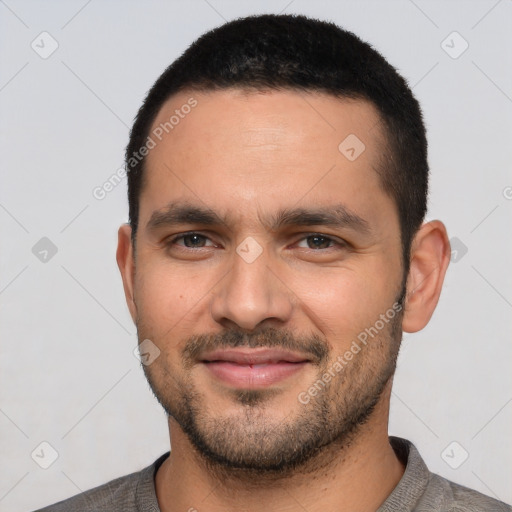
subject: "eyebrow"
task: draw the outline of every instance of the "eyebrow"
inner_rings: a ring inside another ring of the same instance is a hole
[[[284,227],[297,226],[311,226],[316,225],[329,226],[335,228],[348,228],[366,235],[372,234],[370,223],[341,203],[331,206],[312,208],[301,208],[281,209],[276,214],[260,220],[265,227],[271,231],[276,231]],[[228,226],[233,223],[230,215],[219,216],[216,212],[208,208],[191,204],[187,202],[171,202],[163,209],[154,211],[146,226],[146,230],[155,230],[163,226],[168,227],[186,224],[193,224],[216,227],[223,225]]]

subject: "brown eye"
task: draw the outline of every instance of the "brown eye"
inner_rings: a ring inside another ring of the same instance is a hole
[[[202,248],[206,247],[206,241],[210,239],[207,237],[198,233],[187,233],[174,237],[169,243],[169,245],[177,245],[181,247],[192,248]],[[177,242],[181,240],[183,244]]]
[[[330,245],[333,241],[330,239],[326,237],[320,236],[315,236],[317,235],[313,236],[307,237],[307,240],[311,243],[308,243],[309,247],[313,249],[324,249],[330,247]]]
[[[303,245],[299,247],[315,250],[321,250],[328,249],[336,245],[340,246],[344,245],[329,237],[324,235],[318,234],[312,234],[303,238],[299,243],[300,244],[304,242],[306,243],[306,247]]]

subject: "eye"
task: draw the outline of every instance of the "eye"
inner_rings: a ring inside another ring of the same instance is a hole
[[[330,237],[320,234],[310,234],[301,239],[300,243],[305,241],[307,245],[306,249],[307,248],[315,250],[319,250],[331,248],[334,244],[342,247],[346,245]]]
[[[201,234],[194,232],[189,232],[177,236],[168,241],[168,246],[177,245],[181,247],[192,248],[200,248],[207,247],[205,243],[209,238]],[[183,244],[178,244],[175,242],[183,240]]]
[[[177,247],[185,249],[204,249],[202,248],[216,247],[209,237],[197,232],[187,232],[173,237],[165,244],[170,247]],[[339,241],[329,236],[317,233],[313,233],[305,236],[297,242],[297,247],[302,248],[309,249],[315,252],[319,252],[325,250],[330,249],[336,246],[343,248],[348,245],[342,241]],[[210,241],[210,245],[206,244]]]

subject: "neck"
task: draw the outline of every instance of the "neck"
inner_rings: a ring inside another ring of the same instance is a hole
[[[387,427],[391,386],[382,395],[369,421],[357,431],[349,441],[330,445],[308,462],[307,467],[298,468],[293,474],[283,476],[275,475],[255,475],[248,472],[228,470],[217,468],[206,463],[191,445],[187,437],[171,417],[169,422],[172,444],[171,454],[158,470],[155,481],[158,501],[162,512],[172,512],[185,510],[232,511],[243,509],[258,512],[268,511],[270,502],[274,511],[308,510],[312,512],[329,510],[373,512],[382,504],[396,486],[405,471],[403,465],[394,452],[388,440]]]

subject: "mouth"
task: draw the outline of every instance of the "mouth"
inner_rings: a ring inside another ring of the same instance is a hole
[[[238,349],[219,350],[206,354],[200,361],[214,378],[233,387],[248,389],[258,389],[270,386],[296,374],[305,368],[312,361],[303,355],[287,351],[275,349],[255,349],[242,348]]]

